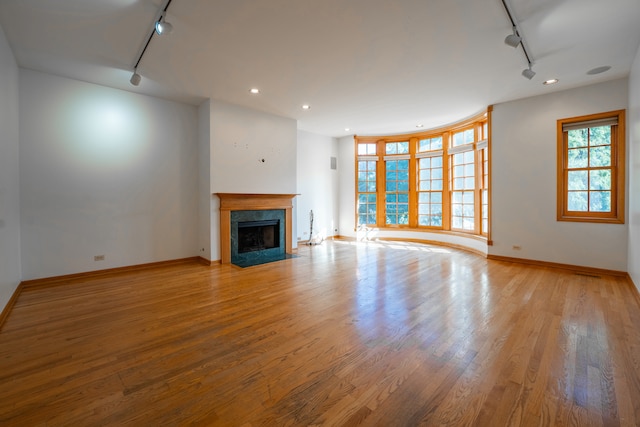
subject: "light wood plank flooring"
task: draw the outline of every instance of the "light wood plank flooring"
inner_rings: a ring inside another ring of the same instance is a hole
[[[566,271],[487,260],[476,255],[443,247],[402,243],[328,242],[316,247],[301,247],[297,258],[244,269],[232,266],[185,264],[64,281],[55,285],[25,288],[0,332],[0,426],[198,425],[243,426],[304,426],[308,425],[449,426],[640,426],[640,306],[637,291],[624,278],[583,276]]]

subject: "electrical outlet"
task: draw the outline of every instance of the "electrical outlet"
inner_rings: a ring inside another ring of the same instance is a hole
[[[95,255],[94,257],[94,261],[104,261],[105,259],[105,255]]]

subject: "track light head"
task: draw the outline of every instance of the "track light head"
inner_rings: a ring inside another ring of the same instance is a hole
[[[141,75],[137,73],[137,70],[134,70],[134,72],[130,80],[130,83],[135,86],[137,86],[140,84],[141,80]]]
[[[522,71],[522,75],[528,79],[530,80],[534,77],[536,73],[531,69],[531,65],[528,66],[530,67]]]
[[[155,23],[155,30],[158,35],[168,34],[172,32],[173,28],[173,26],[169,23],[164,20],[164,15],[160,20]]]
[[[522,39],[518,35],[514,34],[511,34],[506,37],[504,41],[505,43],[506,44],[510,46],[515,48],[520,44]]]
[[[518,34],[517,29],[514,25],[513,29],[513,33],[507,36],[504,41],[505,43],[506,44],[514,48],[515,48],[521,43],[522,39]]]

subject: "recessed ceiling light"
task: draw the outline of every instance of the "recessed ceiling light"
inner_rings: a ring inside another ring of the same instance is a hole
[[[255,94],[259,94],[260,92],[261,91],[257,88],[251,88],[250,91],[250,93]]]
[[[421,128],[425,125],[421,124],[419,124],[415,126],[417,127],[415,128]]]
[[[345,128],[344,130],[348,132],[349,130],[350,132],[350,128]]]
[[[557,83],[558,83],[559,80],[554,78],[555,79],[550,79],[543,82],[544,85],[551,85]]]
[[[308,110],[312,107],[309,106],[311,105],[306,104],[302,105],[302,109],[307,110]]]
[[[594,75],[598,74],[603,73],[611,69],[611,66],[602,66],[591,69],[586,73],[589,75]]]

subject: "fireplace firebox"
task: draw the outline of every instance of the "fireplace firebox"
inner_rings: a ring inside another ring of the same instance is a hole
[[[238,253],[245,253],[280,247],[279,236],[280,221],[276,219],[271,220],[249,221],[238,222]]]
[[[284,225],[285,221],[285,210],[279,209],[271,209],[269,210],[240,210],[231,212],[230,219],[231,263],[242,267],[250,266],[287,258],[286,249],[284,243],[286,238]]]

